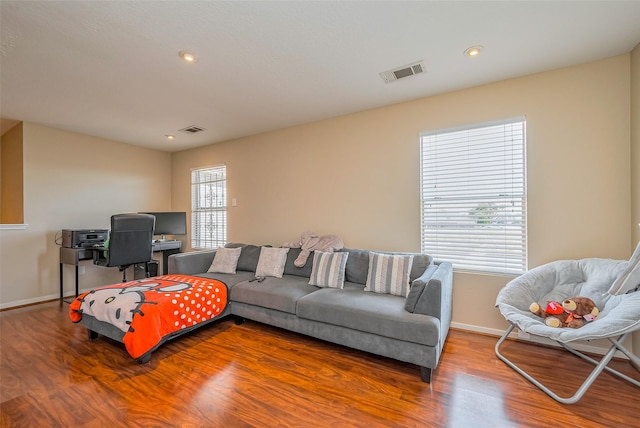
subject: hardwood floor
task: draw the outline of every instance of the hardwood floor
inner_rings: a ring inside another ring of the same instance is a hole
[[[640,427],[640,389],[604,372],[578,404],[559,405],[498,360],[492,350],[498,338],[451,330],[439,367],[431,384],[421,383],[419,367],[345,348],[250,321],[238,326],[229,318],[159,347],[149,364],[140,365],[130,358],[122,345],[103,338],[89,342],[85,328],[69,321],[67,304],[52,302],[0,312],[0,426],[5,427],[167,427],[554,427],[568,425],[578,427]],[[531,367],[531,371],[556,385],[558,391],[570,394],[592,366],[562,351],[510,340],[503,348],[506,355]],[[627,361],[616,361],[613,366],[638,380],[640,375]]]

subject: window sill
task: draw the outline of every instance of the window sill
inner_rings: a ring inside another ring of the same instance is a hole
[[[27,228],[28,226],[28,224],[0,224],[0,230],[23,230]]]

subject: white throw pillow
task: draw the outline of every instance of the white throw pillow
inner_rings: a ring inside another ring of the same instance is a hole
[[[318,251],[314,251],[313,264],[309,284],[321,287],[339,288],[343,288],[345,279],[345,270],[347,259],[349,253],[345,252],[339,252],[331,253]]]
[[[622,273],[614,282],[608,291],[609,294],[614,295],[624,294],[640,285],[640,242],[638,244],[628,263],[627,268]]]
[[[221,248],[217,249],[212,263],[207,272],[214,273],[222,273],[235,274],[236,272],[237,265],[241,252],[241,247],[236,248]]]
[[[369,267],[366,284],[364,291],[371,291],[377,293],[390,294],[407,297],[410,287],[409,280],[413,259],[413,255],[392,255],[370,252],[369,255]]]
[[[266,276],[282,278],[289,248],[284,248],[262,247],[261,249],[256,271],[256,277],[266,277]]]

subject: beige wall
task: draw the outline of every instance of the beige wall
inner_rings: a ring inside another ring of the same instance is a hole
[[[171,154],[64,131],[58,130],[25,122],[23,126],[24,154],[24,202],[25,222],[29,226],[24,230],[0,230],[0,308],[57,297],[59,290],[59,248],[54,241],[58,231],[67,228],[109,228],[110,216],[115,213],[149,210],[171,210],[170,182]],[[80,275],[80,289],[117,282],[122,278],[117,270],[93,266],[90,261],[81,262],[87,274]],[[69,295],[73,289],[73,268],[65,265],[65,288]]]
[[[22,224],[24,219],[23,210],[23,124],[19,123],[4,134],[1,138],[1,174],[0,198],[1,202],[0,217],[0,223],[7,224]]]
[[[605,60],[445,94],[176,153],[172,157],[172,209],[190,211],[189,172],[191,168],[220,164],[227,164],[229,198],[237,198],[237,207],[229,207],[228,239],[234,241],[277,245],[296,238],[306,229],[339,235],[349,247],[385,250],[420,251],[420,238],[418,134],[423,131],[525,115],[528,129],[528,186],[529,268],[555,259],[593,257],[627,258],[630,251],[630,178],[629,151],[630,55],[623,55]],[[505,322],[493,307],[497,292],[511,278],[502,276],[455,273],[454,323],[492,332],[504,328]]]

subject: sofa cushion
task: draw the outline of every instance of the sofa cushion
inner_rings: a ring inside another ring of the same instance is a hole
[[[256,277],[267,277],[267,276],[280,278],[283,276],[284,268],[289,248],[284,248],[262,247],[260,253],[260,255],[256,269]]]
[[[207,272],[236,274],[237,265],[241,252],[241,248],[219,248],[215,253],[212,263]]]
[[[310,278],[309,284],[321,287],[343,288],[345,280],[345,268],[349,253],[343,252],[331,253],[319,251],[314,251],[312,266],[312,272]]]
[[[254,245],[250,245],[238,243],[229,243],[224,247],[229,248],[234,248],[241,247],[241,252],[237,266],[237,270],[244,271],[255,272],[258,263],[261,247]]]
[[[299,248],[291,248],[287,254],[287,258],[284,269],[284,275],[294,275],[309,278],[311,274],[312,269],[312,265],[311,260],[308,260],[303,267],[298,267],[293,264],[297,258],[302,250]]]
[[[316,287],[308,284],[308,278],[286,275],[281,278],[267,277],[264,281],[260,282],[255,281],[251,282],[246,281],[236,284],[231,290],[230,297],[231,301],[259,306],[296,315],[296,304],[299,298],[313,292],[320,290]]]
[[[369,260],[369,254],[370,250],[352,249],[343,249],[342,251],[348,252],[349,256],[346,267],[346,281],[362,284],[366,284],[368,274]],[[426,254],[414,253],[388,252],[377,251],[378,253],[387,254],[414,255],[411,269],[410,282],[419,277],[433,260],[431,256]]]
[[[364,284],[357,283],[345,281],[343,288],[346,289],[352,289],[356,290],[363,291],[365,286]]]
[[[369,252],[369,262],[368,275],[366,283],[365,290],[377,293],[390,294],[406,297],[409,291],[409,277],[413,260],[413,255],[393,255]]]
[[[346,281],[362,284],[366,284],[367,274],[368,274],[369,254],[369,250],[346,249],[342,251],[345,251],[349,253],[345,271],[346,277]]]
[[[297,315],[301,318],[336,325],[382,336],[429,346],[436,346],[439,341],[440,320],[426,315],[409,313],[404,309],[405,298],[398,296],[365,292],[351,288],[339,289],[324,288],[299,298],[297,306]]]

